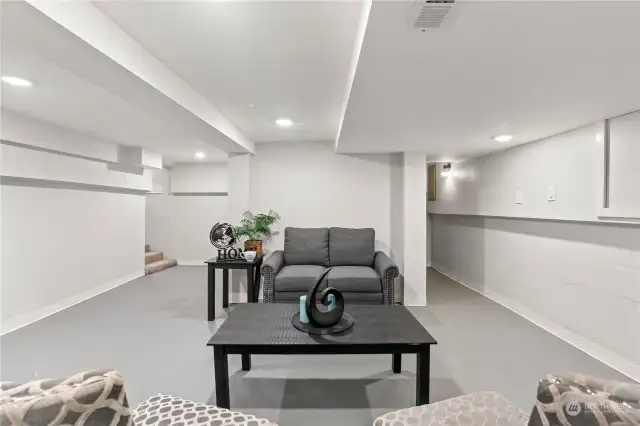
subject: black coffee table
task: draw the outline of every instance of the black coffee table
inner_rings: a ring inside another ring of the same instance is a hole
[[[291,318],[299,309],[298,304],[243,304],[235,306],[223,324],[208,342],[207,346],[213,346],[214,352],[216,390],[216,405],[225,408],[230,408],[228,364],[227,355],[232,354],[242,354],[242,371],[249,371],[251,367],[251,354],[391,354],[393,373],[401,373],[401,353],[417,353],[416,390],[416,404],[420,405],[429,403],[430,357],[430,346],[438,343],[404,306],[396,305],[356,306],[347,305],[346,309],[356,320],[354,327],[341,334],[325,336],[314,336],[299,331],[291,325]]]

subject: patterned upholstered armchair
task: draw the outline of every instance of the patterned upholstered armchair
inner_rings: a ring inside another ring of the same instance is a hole
[[[97,370],[77,374],[65,380],[40,380],[22,384],[4,382],[0,384],[0,426],[67,426],[71,425],[86,426],[162,426],[196,424],[200,426],[277,426],[267,420],[236,412],[171,396],[159,394],[152,396],[132,411],[129,407],[121,375],[115,370]]]
[[[131,414],[121,376],[117,371],[97,370],[77,374],[63,380],[38,380],[23,384],[0,382],[0,422],[2,426],[9,425],[48,426],[82,424],[111,425],[123,426],[131,424]]]
[[[535,403],[530,416],[500,394],[495,392],[477,392],[426,405],[396,411],[384,415],[375,420],[374,426],[400,426],[404,425],[419,426],[528,426],[640,426],[640,384],[624,382],[610,381],[578,374],[554,375],[550,374],[540,380]]]

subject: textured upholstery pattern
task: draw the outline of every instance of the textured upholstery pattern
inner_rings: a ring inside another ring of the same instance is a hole
[[[324,266],[312,265],[289,265],[282,267],[282,268],[275,278],[275,284],[278,292],[299,291],[307,292],[314,282],[326,269]],[[327,287],[327,282],[326,280],[320,285],[320,289],[323,289]]]
[[[381,280],[379,275],[373,268],[365,266],[334,266],[328,275],[328,286],[336,288],[342,292],[353,292],[376,293],[381,293],[382,289]]]
[[[280,250],[277,250],[264,261],[261,267],[261,274],[264,278],[263,289],[263,303],[274,303],[275,285],[275,278],[283,266],[284,264],[284,252]]]
[[[276,424],[268,420],[249,415],[191,401],[176,397],[160,394],[156,394],[139,405],[134,411],[133,416],[135,426],[184,426],[188,425],[201,426],[224,426],[228,425],[241,426],[268,426]]]
[[[375,230],[371,228],[366,228],[358,229],[333,227],[329,229],[329,258],[330,266],[361,266],[372,267],[375,254]]]
[[[601,426],[618,425],[640,425],[640,385],[633,383],[609,381],[579,374],[554,375],[548,374],[539,382],[536,403],[531,415],[529,426],[540,426],[559,425],[568,426],[597,425]]]
[[[117,371],[107,370],[96,370],[77,374],[65,380],[40,380],[24,384],[4,383],[0,385],[0,421],[2,425],[48,426],[69,425],[102,425],[125,426],[130,425],[132,420],[121,375]]]
[[[399,275],[399,267],[392,261],[390,257],[383,252],[379,251],[375,254],[374,264],[374,268],[381,278],[383,290],[383,296],[385,303],[393,305],[395,302],[395,280]]]
[[[446,426],[523,426],[527,424],[528,416],[511,402],[498,393],[489,391],[469,394],[431,404],[400,410],[383,415],[375,420],[374,426]]]
[[[287,227],[285,230],[284,253],[284,261],[285,265],[314,265],[329,266],[329,228],[297,228]]]

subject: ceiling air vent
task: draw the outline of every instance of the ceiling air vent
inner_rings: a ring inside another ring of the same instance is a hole
[[[433,29],[437,29],[441,27],[450,13],[454,4],[455,0],[416,0],[413,5],[406,23],[408,28],[425,32],[426,30]]]

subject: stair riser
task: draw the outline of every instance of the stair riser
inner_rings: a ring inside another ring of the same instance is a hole
[[[152,264],[145,267],[145,275],[153,274],[154,273],[173,267],[177,265],[177,261],[175,260],[167,260],[159,262],[156,264]]]
[[[145,253],[145,264],[148,264],[156,262],[164,259],[163,254],[162,252],[159,252],[155,253]]]

